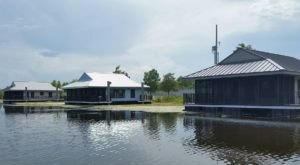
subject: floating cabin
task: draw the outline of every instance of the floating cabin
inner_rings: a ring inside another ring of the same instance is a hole
[[[13,81],[11,85],[4,89],[3,88],[4,93],[4,97],[3,99],[4,103],[23,102],[48,101],[55,101],[60,100],[59,92],[62,90],[55,87],[54,87],[49,83],[44,82],[24,81]]]
[[[206,109],[231,108],[279,109],[300,109],[299,103],[300,81],[300,60],[292,57],[275,54],[251,49],[239,48],[218,64],[191,74],[184,78],[195,80],[195,94],[184,94],[185,109],[194,111]]]
[[[134,81],[122,74],[116,74],[110,73],[112,74],[92,73],[83,73],[77,82],[75,82],[63,87],[67,94],[65,101],[66,104],[103,104],[118,103],[122,104],[127,103],[151,103],[152,97],[148,94],[146,90],[148,87],[142,83],[140,84]]]

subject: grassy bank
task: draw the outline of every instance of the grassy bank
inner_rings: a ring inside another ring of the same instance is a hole
[[[153,100],[153,104],[170,105],[179,105],[177,106],[183,105],[183,97],[181,96],[156,96],[158,97],[154,97]]]
[[[132,104],[126,105],[128,104],[122,105],[118,105],[121,106],[141,106],[183,106],[183,104],[182,97],[176,96],[161,96],[157,97],[154,97],[152,104]],[[73,106],[71,105],[65,105],[64,102],[53,102],[49,101],[51,102],[25,102],[15,103],[15,105],[26,106]],[[98,105],[101,106],[105,106],[103,105]]]
[[[182,112],[184,108],[182,102],[182,98],[178,97],[171,96],[169,97],[155,97],[152,103],[153,104],[136,104],[116,105],[65,105],[64,102],[31,102],[15,103],[15,105],[20,106],[49,106],[65,108],[71,109],[88,110],[129,110],[136,111],[157,112]]]
[[[1,105],[3,102],[3,100],[1,98],[0,101]]]

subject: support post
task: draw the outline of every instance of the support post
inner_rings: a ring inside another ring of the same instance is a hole
[[[144,83],[142,81],[141,86],[141,100],[143,104],[144,102],[144,97],[145,99],[144,94]]]
[[[294,98],[295,102],[294,100],[295,104],[299,105],[297,104],[299,104],[299,94],[298,89],[299,91],[298,86],[298,77],[295,77],[294,80]]]
[[[58,87],[56,87],[56,100],[59,101],[59,96]]]
[[[25,87],[25,100],[27,103],[28,99],[28,89],[29,88]]]
[[[110,96],[111,98],[110,93],[110,88],[111,82],[109,81],[107,81],[107,96],[106,94],[107,98],[106,99],[109,104],[111,100]]]

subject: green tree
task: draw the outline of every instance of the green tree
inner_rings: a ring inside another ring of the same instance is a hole
[[[0,99],[3,99],[4,95],[4,93],[1,89],[0,91]]]
[[[176,80],[174,76],[174,73],[167,73],[167,74],[163,76],[163,79],[160,85],[161,89],[162,90],[168,93],[168,95],[169,97],[169,94],[171,91],[175,91],[176,90],[176,86],[177,84]]]
[[[55,80],[54,79],[51,83],[52,86],[57,87],[57,81]]]
[[[151,93],[155,92],[158,88],[160,79],[159,74],[156,69],[153,69],[147,72],[144,72],[144,77],[143,79],[144,83],[150,87],[150,89],[149,89]]]
[[[63,87],[67,85],[75,82],[79,80],[76,79],[72,79],[74,80],[67,82],[63,82],[61,85],[61,87]]]
[[[194,87],[194,80],[187,80],[185,79],[181,76],[180,75],[177,79],[178,88],[181,89],[193,89]]]
[[[238,43],[238,48],[251,49],[253,49],[251,45],[250,44],[246,45],[245,43],[240,43],[239,45]]]
[[[56,87],[59,88],[63,87],[62,86],[60,81],[57,81]]]
[[[61,82],[58,80],[54,80],[51,82],[52,86],[53,86],[57,88],[61,88],[62,86]]]
[[[129,78],[130,78],[129,74],[125,71],[120,69],[120,65],[118,65],[113,72],[114,73],[119,74],[123,74]]]

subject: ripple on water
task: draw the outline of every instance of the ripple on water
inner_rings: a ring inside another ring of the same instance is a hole
[[[300,159],[299,155],[300,151],[300,127],[298,123],[259,122],[253,121],[200,118],[175,114],[170,114],[148,113],[143,114],[134,112],[126,113],[110,112],[112,119],[106,120],[107,116],[103,117],[106,112],[100,114],[94,113],[88,115],[84,115],[84,119],[78,118],[78,115],[68,116],[64,113],[38,113],[32,114],[12,113],[6,114],[2,112],[0,115],[0,146],[1,150],[0,155],[0,162],[6,164],[109,164],[212,164],[298,164]]]

